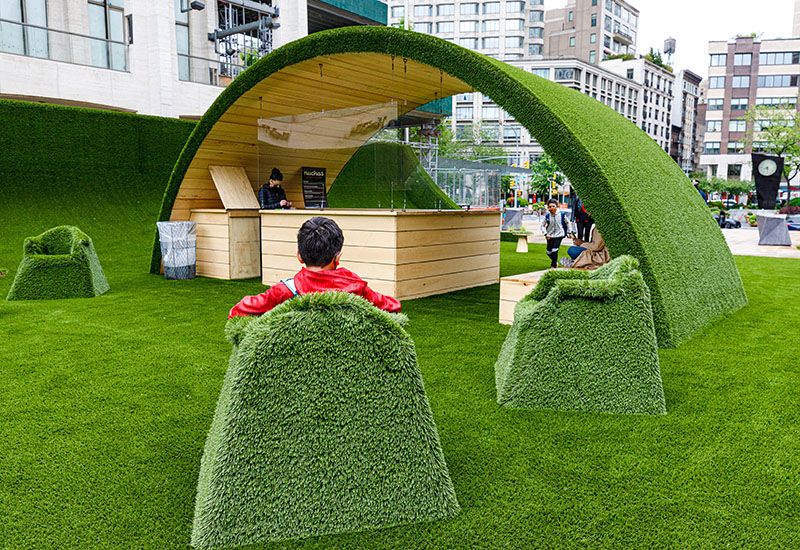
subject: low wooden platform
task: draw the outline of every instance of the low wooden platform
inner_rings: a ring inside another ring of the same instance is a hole
[[[499,323],[509,325],[513,324],[514,311],[516,304],[524,297],[532,291],[546,270],[527,273],[500,278],[500,290]]]

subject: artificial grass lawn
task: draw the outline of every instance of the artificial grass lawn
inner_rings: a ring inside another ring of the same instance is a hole
[[[508,328],[497,324],[498,285],[404,303],[425,384],[462,512],[453,520],[356,534],[311,539],[297,545],[341,547],[451,547],[490,546],[531,547],[710,546],[799,546],[800,408],[796,315],[800,286],[799,261],[738,257],[751,305],[704,329],[676,350],[659,350],[668,412],[663,418],[562,412],[505,410],[496,405],[493,366]],[[260,290],[258,281],[226,282],[203,279],[179,283],[146,273],[152,226],[141,220],[156,219],[154,200],[130,201],[123,213],[112,211],[99,197],[90,216],[65,199],[60,210],[45,213],[24,195],[11,213],[0,203],[0,213],[19,222],[5,227],[0,240],[0,263],[12,271],[0,283],[0,297],[7,292],[21,254],[23,236],[60,223],[77,223],[93,237],[112,290],[93,299],[0,303],[0,547],[186,547],[190,536],[199,461],[231,349],[223,334],[227,309],[243,295]],[[502,243],[503,275],[543,269],[548,261],[541,246],[531,246],[531,255],[514,254],[514,243]]]

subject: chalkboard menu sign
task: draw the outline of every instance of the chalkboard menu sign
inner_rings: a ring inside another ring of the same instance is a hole
[[[302,167],[302,185],[304,202],[306,208],[327,208],[326,181],[326,168]]]

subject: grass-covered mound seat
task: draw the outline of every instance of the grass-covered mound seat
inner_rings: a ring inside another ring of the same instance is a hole
[[[497,399],[500,404],[514,408],[575,410],[630,414],[662,414],[666,412],[649,290],[634,258],[622,256],[593,272],[552,270],[545,274],[531,293],[516,305],[513,324],[495,366]]]
[[[414,343],[399,322],[405,318],[382,312],[358,296],[345,293],[319,293],[296,297],[258,318],[242,318],[229,321],[226,332],[234,347],[201,462],[192,538],[194,547],[230,546],[360,530],[447,518],[460,511],[417,364]]]
[[[376,142],[365,145],[357,150],[339,174],[328,192],[328,203],[331,208],[358,208],[459,209],[459,206],[444,193],[433,180],[421,164],[412,148],[404,144],[381,142]]]
[[[7,298],[9,300],[60,299],[99,296],[110,289],[90,237],[74,226],[60,226],[51,229],[38,236],[27,238],[24,243],[24,254]]]

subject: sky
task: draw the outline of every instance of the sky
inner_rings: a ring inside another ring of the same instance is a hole
[[[670,36],[678,40],[673,64],[677,70],[688,69],[706,78],[708,72],[708,41],[729,40],[739,34],[760,33],[762,38],[786,38],[791,36],[794,12],[794,0],[694,0],[626,0],[640,11],[639,35],[637,45],[639,53],[645,54],[652,47],[662,50],[664,40]],[[545,0],[545,9],[564,7],[566,0]]]

